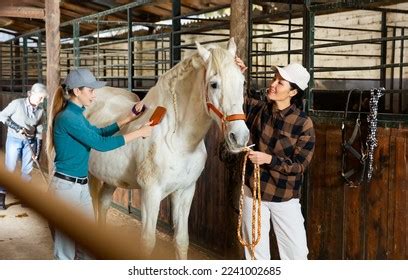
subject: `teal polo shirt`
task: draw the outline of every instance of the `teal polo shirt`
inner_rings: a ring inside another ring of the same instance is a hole
[[[116,122],[104,128],[98,128],[90,124],[88,120],[82,115],[85,108],[68,101],[66,108],[56,116],[54,123],[54,143],[56,156],[55,157],[55,169],[58,172],[77,177],[86,177],[88,174],[88,163],[90,151],[92,149],[103,152],[112,150],[122,146],[126,143],[123,135],[111,136],[120,130]]]

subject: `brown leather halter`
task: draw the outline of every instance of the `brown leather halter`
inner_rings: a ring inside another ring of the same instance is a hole
[[[213,111],[220,120],[221,121],[222,129],[222,131],[223,135],[226,129],[226,123],[234,121],[241,120],[245,121],[246,119],[246,115],[244,114],[235,114],[229,115],[225,117],[224,113],[220,110],[213,104],[210,101],[208,95],[208,85],[206,85],[205,90],[205,96],[207,107],[208,114],[210,114],[210,111]],[[205,71],[204,74],[205,76]]]
[[[240,120],[246,120],[246,115],[244,114],[235,114],[229,115],[225,117],[223,113],[218,109],[210,102],[207,100],[207,108],[208,112],[213,111],[216,115],[221,121],[223,134],[226,129],[226,123],[229,122]],[[207,96],[206,94],[206,98],[209,98]]]

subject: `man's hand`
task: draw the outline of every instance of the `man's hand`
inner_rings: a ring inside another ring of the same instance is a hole
[[[262,152],[256,151],[252,151],[252,149],[249,153],[248,158],[250,159],[252,163],[260,165],[265,164],[270,164],[272,160],[272,156],[268,154]]]
[[[25,136],[25,137],[30,139],[35,137],[35,131],[31,131],[25,128],[23,128],[18,132],[20,133]]]

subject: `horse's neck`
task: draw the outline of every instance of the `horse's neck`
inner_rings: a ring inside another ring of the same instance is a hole
[[[203,140],[211,125],[211,119],[206,112],[204,90],[205,85],[204,81],[205,77],[205,70],[203,66],[202,68],[196,70],[190,68],[190,71],[180,71],[177,77],[175,77],[176,81],[172,86],[174,91],[170,96],[170,102],[167,109],[171,115],[171,127],[169,133],[174,133],[174,136],[180,139],[179,141],[191,148],[195,147]],[[172,94],[176,94],[176,99],[175,106],[173,103],[174,100]],[[177,107],[177,116],[176,114],[174,106]]]

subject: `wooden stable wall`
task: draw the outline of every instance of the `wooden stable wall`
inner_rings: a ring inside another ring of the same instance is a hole
[[[408,182],[408,168],[407,164],[408,150],[408,128],[378,128],[378,146],[375,153],[375,158],[373,178],[371,182],[357,188],[351,188],[345,185],[340,175],[341,171],[341,137],[340,124],[327,124],[321,123],[315,125],[317,135],[316,150],[310,170],[310,184],[307,193],[307,225],[308,241],[311,259],[408,259],[408,198],[407,194]]]
[[[341,137],[340,124],[315,122],[317,139],[315,155],[310,168],[309,187],[303,191],[302,203],[304,204],[310,259],[408,259],[408,199],[407,195],[408,181],[408,128],[378,128],[379,145],[375,155],[375,168],[372,181],[358,188],[351,188],[345,185],[341,177]],[[242,251],[236,240],[236,225],[237,215],[232,209],[231,178],[223,163],[219,161],[217,153],[218,141],[218,130],[213,127],[207,136],[208,159],[206,167],[197,184],[197,188],[191,209],[189,229],[192,242],[214,253],[216,258],[237,259],[242,258]],[[171,234],[171,207],[169,201],[165,199],[160,210],[161,228]],[[127,206],[127,191],[116,191],[115,196],[118,203]],[[140,206],[138,193],[134,190],[132,206],[136,207]],[[276,245],[273,241],[271,245],[273,258],[278,258]]]

